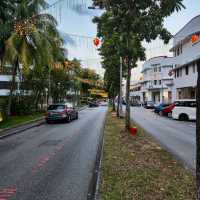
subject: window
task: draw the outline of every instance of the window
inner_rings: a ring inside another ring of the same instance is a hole
[[[4,81],[0,81],[0,89],[10,89],[10,82]]]
[[[196,107],[196,101],[177,101],[176,103],[175,101],[175,106],[178,107]]]
[[[189,67],[187,65],[185,68],[185,74],[188,75],[189,73]]]
[[[65,109],[65,105],[50,105],[48,108],[48,110],[61,110]]]
[[[177,57],[180,53],[179,48],[177,48]]]
[[[193,65],[193,73],[196,73],[196,67],[194,62]]]
[[[195,101],[190,101],[192,102],[187,102],[190,104],[187,106],[192,107],[196,107],[197,105]]]
[[[179,77],[179,69],[177,69],[177,77]]]
[[[157,67],[155,67],[154,70],[154,72],[157,72]]]
[[[157,80],[154,80],[154,85],[157,85]]]
[[[179,71],[179,76],[182,77],[182,68],[180,68]]]
[[[159,67],[159,72],[161,72],[161,67]]]
[[[161,85],[162,81],[160,79],[159,81],[159,85]]]
[[[182,54],[182,43],[180,46],[180,54]]]

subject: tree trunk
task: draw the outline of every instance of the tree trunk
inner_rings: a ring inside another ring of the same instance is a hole
[[[120,117],[119,108],[120,100],[120,96],[118,94],[117,107],[117,117]]]
[[[12,102],[13,92],[15,88],[15,80],[18,66],[19,62],[18,64],[18,58],[17,58],[14,64],[12,72],[12,79],[10,87],[10,91],[8,100],[8,104],[7,115],[10,116],[11,114],[11,110]]]
[[[112,100],[112,104],[113,108],[112,111],[113,111],[117,110],[115,108],[115,97],[113,97]]]
[[[196,177],[197,191],[197,195],[196,199],[199,200],[200,200],[200,60],[198,60],[197,63],[197,67],[198,75],[197,84],[196,91],[197,89],[196,100],[197,104],[196,121]]]
[[[129,130],[130,126],[130,84],[131,72],[131,68],[130,59],[128,59],[127,79],[126,86],[126,113],[125,122],[125,126],[126,130]]]

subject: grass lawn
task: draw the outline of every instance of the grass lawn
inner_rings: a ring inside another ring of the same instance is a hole
[[[104,200],[190,200],[194,199],[195,189],[195,180],[193,175],[183,167],[181,163],[177,161],[167,152],[152,138],[139,127],[138,136],[132,136],[124,131],[124,120],[112,116],[110,111],[107,117],[105,132],[104,148],[101,172],[100,198]]]
[[[9,118],[1,123],[0,124],[0,129],[11,128],[21,124],[23,124],[29,121],[37,119],[43,116],[43,114],[41,113],[35,113],[31,115],[21,116],[13,116]]]

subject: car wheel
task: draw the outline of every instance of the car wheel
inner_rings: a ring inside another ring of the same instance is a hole
[[[181,121],[188,121],[189,119],[188,115],[186,114],[180,114],[179,119]]]
[[[68,123],[71,122],[71,116],[69,114],[66,119],[67,124]]]

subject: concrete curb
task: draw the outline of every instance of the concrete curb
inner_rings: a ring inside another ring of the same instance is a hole
[[[13,135],[19,133],[23,132],[27,130],[41,125],[45,123],[45,122],[44,118],[40,119],[42,118],[35,120],[34,121],[30,121],[22,125],[21,125],[11,128],[4,130],[1,132],[0,133],[2,133],[2,135],[0,135],[0,139],[2,139]]]
[[[0,132],[1,136],[0,134],[0,140],[13,135],[19,133],[23,132],[29,129],[40,126],[44,124],[45,124],[45,120],[43,116],[42,118],[37,119],[29,121],[29,122],[19,125],[18,125],[14,127],[5,129],[1,131]],[[78,111],[81,111],[87,108],[89,106],[86,106],[79,108]]]
[[[104,137],[105,123],[106,125],[106,117],[105,118],[101,130],[101,134],[100,141],[98,146],[97,151],[93,173],[92,178],[91,178],[89,187],[88,191],[87,200],[98,200],[99,198],[99,194],[100,176],[100,171],[102,160],[103,153]],[[108,112],[107,110],[106,115],[107,117],[107,112]]]

